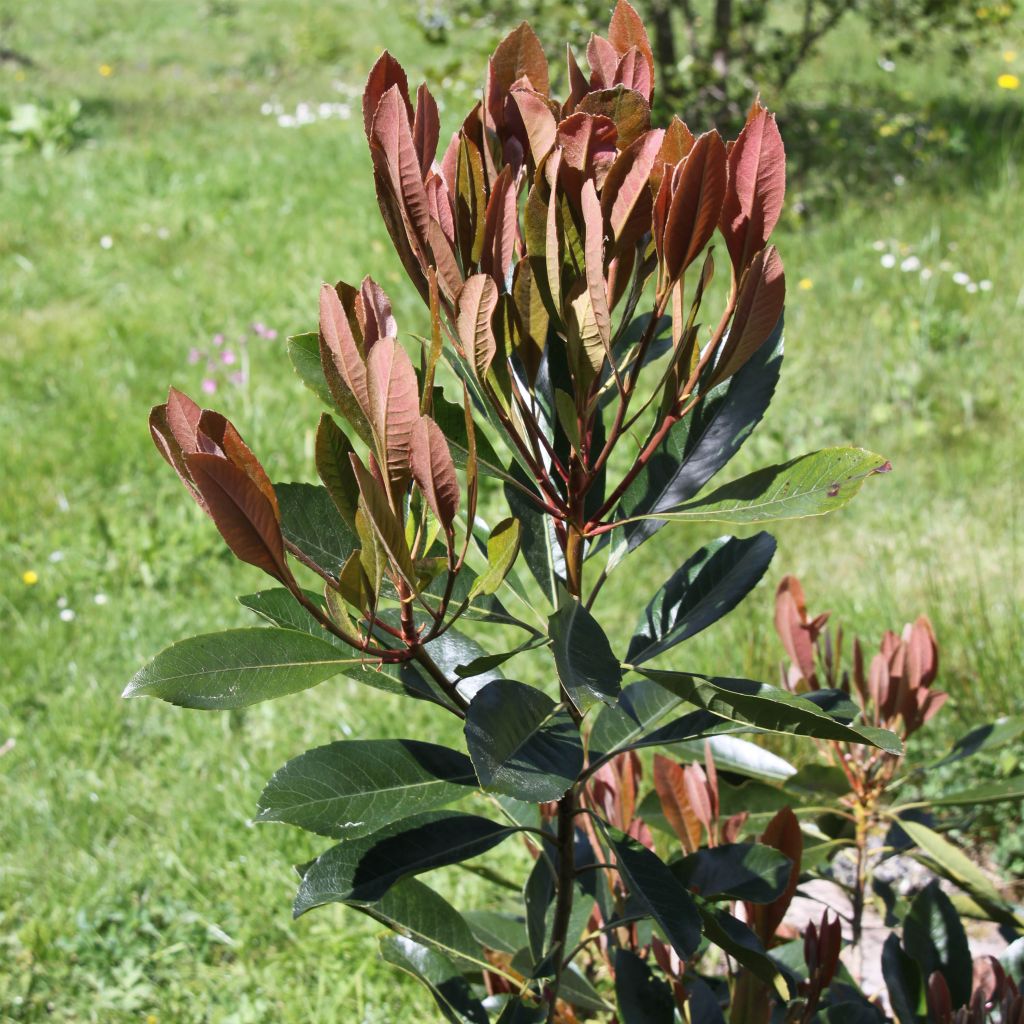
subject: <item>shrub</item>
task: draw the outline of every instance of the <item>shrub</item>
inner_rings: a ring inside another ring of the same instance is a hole
[[[604,631],[596,602],[604,582],[644,543],[672,524],[758,523],[837,510],[888,462],[859,448],[824,449],[719,485],[711,484],[767,410],[782,364],[783,265],[769,239],[783,204],[786,159],[773,116],[756,103],[738,137],[727,145],[715,131],[695,137],[681,120],[652,128],[655,63],[636,11],[620,0],[605,38],[590,40],[588,78],[568,51],[568,98],[551,97],[549,67],[537,37],[524,23],[490,57],[483,95],[437,159],[439,108],[425,85],[412,98],[403,68],[386,52],[370,73],[362,107],[381,213],[401,263],[429,312],[417,368],[400,342],[390,300],[373,280],[321,288],[319,331],[289,340],[294,367],[325,404],[314,451],[321,484],[273,483],[230,421],[173,389],[149,420],[156,445],[238,558],[265,571],[278,586],[240,599],[271,625],[192,637],[168,648],[137,673],[125,690],[196,709],[230,709],[297,692],[341,675],[398,698],[426,701],[462,724],[465,752],[417,738],[336,740],[301,754],[274,774],[260,798],[259,820],[287,822],[336,842],[300,871],[294,914],[336,901],[391,927],[382,956],[426,985],[446,1020],[572,1020],[614,1011],[625,1021],[662,1020],[675,997],[703,1021],[727,996],[715,977],[727,956],[786,1003],[797,993],[790,975],[765,952],[781,919],[773,905],[794,883],[792,811],[755,842],[737,843],[744,816],[721,818],[715,763],[743,776],[771,776],[780,761],[741,735],[770,732],[902,750],[895,734],[862,721],[845,695],[828,689],[804,694],[668,664],[680,644],[730,611],[763,576],[776,547],[769,533],[711,539],[652,593],[631,632]],[[641,749],[709,749],[706,772],[689,766],[669,779],[699,802],[688,854],[676,857],[636,820]],[[486,908],[458,909],[414,876],[482,856],[516,835],[531,856],[519,911]],[[513,658],[529,669],[551,687],[530,686],[508,674]],[[488,528],[477,506],[509,513]],[[745,922],[730,911],[738,900],[755,907]],[[728,279],[725,289],[710,288],[717,261]],[[616,977],[612,986],[593,949],[601,950]],[[833,945],[828,922],[817,941]]]

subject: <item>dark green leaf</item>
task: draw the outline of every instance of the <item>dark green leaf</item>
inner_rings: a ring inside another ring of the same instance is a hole
[[[523,891],[523,900],[526,911],[526,930],[530,960],[529,968],[525,973],[532,976],[534,966],[542,961],[547,945],[547,914],[555,893],[555,881],[547,856],[538,856],[528,876]]]
[[[631,894],[655,921],[662,932],[681,958],[688,960],[699,946],[701,939],[701,918],[694,898],[677,880],[668,866],[654,853],[622,833],[602,823],[603,829],[614,851],[620,873]]]
[[[896,736],[885,730],[864,726],[846,725],[822,711],[814,702],[767,684],[741,679],[709,678],[683,673],[644,669],[641,673],[696,705],[730,720],[751,725],[769,731],[873,745],[891,753],[902,753],[902,745]]]
[[[210,710],[239,708],[309,688],[337,674],[359,669],[364,660],[353,650],[348,657],[337,647],[305,632],[273,627],[253,627],[191,637],[168,647],[135,674],[123,693],[123,697],[154,696],[180,706]]]
[[[920,968],[914,959],[905,952],[896,933],[890,933],[883,946],[881,962],[883,977],[887,986],[890,1004],[900,1024],[917,1024],[925,1018],[924,982]]]
[[[732,610],[763,576],[775,552],[776,542],[770,534],[762,532],[750,538],[721,537],[698,551],[660,588],[641,616],[628,649],[627,661],[637,665],[655,657],[696,634]]]
[[[530,571],[551,606],[557,605],[558,587],[564,584],[566,570],[563,555],[554,536],[553,527],[548,517],[540,513],[536,505],[526,497],[518,487],[505,483],[504,494],[510,510],[521,524],[520,543],[523,556]],[[511,471],[517,480],[527,480],[518,466],[513,466]],[[532,486],[528,481],[523,485],[532,490]]]
[[[739,963],[746,967],[756,977],[773,987],[785,1001],[790,998],[789,985],[779,969],[766,952],[755,934],[747,925],[724,910],[703,900],[697,900],[697,906],[706,936],[710,942],[723,950]]]
[[[674,426],[666,439],[627,492],[616,514],[617,519],[642,513],[655,512],[675,506],[695,496],[704,486],[736,453],[761,419],[770,402],[779,377],[783,355],[781,318],[774,333],[734,377],[713,389],[691,415]],[[623,532],[626,550],[633,550],[665,524],[657,520],[642,520],[629,524]]]
[[[510,680],[497,680],[487,684],[474,696],[466,715],[465,732],[468,749],[482,786],[488,790],[533,802],[556,800],[563,795],[583,769],[582,739],[569,714],[541,691],[522,683]]]
[[[278,626],[308,633],[347,651],[352,650],[344,641],[330,633],[301,605],[289,591],[283,588],[273,588],[238,597],[239,603],[248,608],[264,619]],[[305,591],[306,596],[315,604],[323,606],[323,596],[311,591]]]
[[[358,908],[368,915],[408,938],[431,947],[445,955],[481,968],[490,966],[467,922],[444,898],[415,878],[408,878],[393,886],[378,903]]]
[[[410,975],[426,987],[433,997],[444,1019],[452,1024],[489,1024],[490,1019],[482,1004],[473,993],[468,982],[448,959],[437,951],[400,936],[386,936],[380,940],[381,953],[384,960]]]
[[[296,917],[315,907],[331,902],[376,903],[391,886],[402,878],[470,859],[496,846],[516,830],[481,817],[451,812],[428,812],[392,824],[373,834],[344,842],[330,849],[316,859],[305,874],[295,900],[293,911]]]
[[[675,1014],[675,1007],[671,990],[665,982],[653,974],[647,963],[634,953],[624,948],[617,948],[614,959],[615,987],[619,1018],[623,1024],[672,1024]]]
[[[558,610],[548,619],[548,633],[552,641],[552,649],[559,680],[579,711],[583,712],[599,700],[607,704],[614,704],[621,690],[622,670],[603,631],[597,621],[579,600],[564,594]]]
[[[726,898],[757,903],[770,903],[784,891],[789,880],[791,861],[776,849],[762,844],[733,843],[711,848],[701,849],[673,863],[671,869],[676,878],[688,889],[707,899]]]
[[[358,544],[356,535],[343,520],[328,490],[322,486],[299,483],[275,484],[275,490],[281,510],[281,527],[285,538],[322,568],[336,575],[345,561]]]
[[[1011,778],[985,783],[939,797],[928,797],[927,806],[971,806],[1008,801],[1024,801],[1024,775],[1019,775]],[[893,808],[898,812],[900,808]]]
[[[465,755],[442,746],[414,740],[355,740],[339,741],[306,751],[280,768],[269,781],[260,798],[257,820],[285,822],[323,835],[349,839],[371,833],[411,815],[445,806],[476,788],[476,778],[470,760]]]
[[[922,976],[927,979],[934,972],[939,972],[948,984],[954,1007],[966,1005],[970,1001],[972,982],[972,959],[966,935],[956,910],[946,894],[942,892],[937,881],[933,881],[916,895],[912,901],[903,929],[903,947],[920,967]]]

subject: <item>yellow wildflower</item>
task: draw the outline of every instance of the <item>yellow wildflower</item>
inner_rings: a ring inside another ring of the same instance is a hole
[[[104,63],[99,66],[98,71],[101,76],[106,78],[112,76],[114,72],[113,68],[110,64]]]
[[[808,291],[812,289],[814,285],[812,279],[808,278],[804,278],[799,281],[798,286],[801,290]]]
[[[33,570],[27,570],[22,573],[22,580],[25,585],[31,586],[37,584],[39,580],[39,577],[37,572]]]
[[[1017,90],[1020,86],[1020,80],[1018,76],[1010,73],[1004,73],[997,77],[997,84],[999,88],[1007,90]]]

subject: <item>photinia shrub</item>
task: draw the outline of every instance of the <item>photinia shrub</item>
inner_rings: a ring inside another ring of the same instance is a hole
[[[695,136],[681,120],[652,127],[655,68],[647,33],[633,8],[619,0],[606,37],[590,38],[586,74],[567,50],[568,97],[552,97],[549,65],[534,31],[521,24],[489,58],[483,95],[439,154],[439,108],[425,84],[411,94],[403,68],[386,52],[370,72],[362,107],[381,214],[398,256],[427,310],[417,366],[401,342],[390,299],[373,279],[321,288],[318,331],[289,339],[293,366],[327,408],[316,431],[315,462],[322,484],[273,483],[230,421],[173,389],[149,420],[156,445],[238,558],[268,573],[278,585],[240,599],[271,625],[196,636],[169,647],[136,674],[125,691],[199,709],[232,709],[297,692],[341,675],[397,697],[428,702],[463,723],[464,751],[419,738],[334,740],[297,756],[273,775],[260,799],[258,820],[290,823],[333,842],[300,868],[294,915],[341,902],[389,926],[382,957],[426,985],[447,1021],[569,1021],[617,1014],[626,1022],[671,1019],[673,1000],[711,1021],[726,995],[706,981],[728,957],[768,984],[764,1007],[789,1001],[797,989],[766,952],[778,915],[740,919],[735,903],[772,904],[794,869],[778,836],[741,844],[742,817],[721,818],[712,758],[735,774],[771,775],[778,761],[742,734],[777,733],[901,750],[897,736],[864,720],[842,695],[828,689],[802,694],[681,664],[679,645],[729,612],[763,576],[776,547],[769,533],[713,538],[711,523],[753,524],[838,510],[888,462],[861,448],[829,448],[719,484],[714,481],[767,410],[783,361],[784,265],[770,238],[783,206],[786,155],[773,116],[756,102],[739,137],[727,144],[715,131]],[[633,823],[644,748],[703,751],[707,767],[670,780],[704,801],[683,857]],[[602,621],[598,596],[606,580],[645,542],[679,522],[710,532],[706,543],[650,594],[622,579],[641,611],[634,626]],[[518,910],[504,904],[509,881],[491,867],[473,867],[497,884],[487,907],[458,909],[415,876],[480,857],[516,836],[530,852]]]

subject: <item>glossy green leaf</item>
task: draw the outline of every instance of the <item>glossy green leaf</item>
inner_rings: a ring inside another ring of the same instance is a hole
[[[617,948],[614,957],[615,989],[619,1020],[624,1024],[672,1024],[675,1018],[675,1006],[671,990],[665,981],[655,975],[645,961],[628,949]]]
[[[622,670],[606,636],[597,621],[579,600],[564,594],[558,610],[548,619],[548,634],[552,640],[552,649],[559,680],[577,708],[582,712],[599,701],[609,704],[615,703],[621,688]]]
[[[519,682],[503,679],[490,682],[475,694],[466,715],[465,730],[467,746],[481,784],[486,789],[527,801],[540,802],[560,799],[579,774],[584,763],[581,737],[568,713],[540,690]]]
[[[826,514],[845,506],[856,494],[869,476],[891,469],[885,458],[863,449],[837,447],[814,452],[781,465],[768,467],[722,486],[701,499],[641,516],[631,516],[629,522],[643,517],[671,521],[699,522],[710,521],[745,524]]]
[[[523,944],[525,921],[522,916],[488,910],[466,911],[463,916],[477,941],[490,949],[511,954],[517,953]]]
[[[657,855],[626,835],[602,823],[602,828],[615,854],[620,873],[631,894],[654,920],[680,957],[687,961],[693,954],[701,942],[701,917],[694,898],[676,878],[671,870]]]
[[[279,626],[308,633],[321,639],[351,654],[352,650],[344,641],[330,633],[301,605],[297,601],[290,591],[283,588],[272,588],[238,597],[239,603],[248,608],[267,621]],[[323,596],[311,591],[305,591],[306,596],[315,604],[323,606]]]
[[[637,665],[655,657],[696,634],[732,610],[763,576],[775,552],[776,542],[770,534],[762,532],[750,538],[721,537],[701,549],[683,564],[658,591],[646,608],[637,625],[627,653],[627,661]]]
[[[281,527],[285,538],[322,568],[336,575],[345,561],[358,544],[355,532],[343,520],[326,487],[301,483],[274,484],[281,512]]]
[[[335,675],[359,668],[365,660],[352,651],[348,655],[337,647],[305,632],[275,627],[253,627],[191,637],[168,647],[135,674],[123,693],[124,697],[155,696],[177,705],[208,710],[222,710],[242,707],[307,689]]]
[[[385,924],[393,930],[414,941],[431,947],[448,957],[471,964],[478,968],[490,966],[467,922],[450,903],[433,890],[415,878],[408,878],[392,886],[378,903],[357,908],[369,916]]]
[[[684,673],[647,669],[641,673],[696,705],[730,720],[755,726],[766,731],[809,736],[872,745],[892,753],[902,753],[902,745],[895,735],[885,730],[870,727],[848,725],[832,717],[808,699],[766,684],[743,679],[709,678]]]
[[[981,906],[995,921],[1019,927],[1022,922],[1018,916],[1007,904],[988,877],[965,853],[942,836],[922,823],[904,818],[899,818],[898,823],[918,849],[910,852],[939,874],[958,885]]]
[[[444,1019],[452,1024],[489,1024],[490,1018],[479,999],[474,995],[469,983],[447,957],[435,950],[402,936],[384,936],[380,942],[381,955],[384,960],[413,977],[428,989]]]
[[[711,734],[708,739],[716,765],[721,769],[738,773],[752,778],[779,781],[787,779],[796,774],[796,769],[787,761],[755,742],[733,735],[726,734],[722,725],[717,725],[708,730]],[[701,761],[704,755],[704,740],[684,740],[678,743],[672,740],[672,723],[650,736],[651,745],[670,746],[677,758]]]
[[[336,408],[322,368],[319,345],[319,333],[309,332],[289,337],[287,341],[288,355],[296,374],[305,386],[311,391],[329,408]]]
[[[487,542],[488,567],[474,582],[469,594],[471,600],[476,597],[495,593],[505,579],[512,567],[519,552],[521,529],[519,521],[514,518],[506,518],[497,524],[491,532]]]
[[[555,881],[549,860],[543,855],[536,859],[523,888],[523,901],[526,913],[525,918],[529,957],[529,963],[525,965],[524,973],[533,976],[535,966],[542,961],[547,947],[547,930],[548,911],[555,896]]]
[[[506,482],[504,489],[505,498],[510,510],[520,523],[521,529],[520,540],[523,556],[530,571],[551,607],[557,606],[559,587],[564,585],[566,571],[563,554],[554,536],[553,527],[548,517],[540,513],[536,505],[527,498],[518,487]],[[512,472],[517,481],[524,479],[517,466],[512,466]],[[522,486],[532,487],[527,483]]]
[[[908,914],[903,923],[903,945],[906,951],[920,966],[922,976],[927,979],[937,970],[948,984],[954,1007],[965,1005],[970,1001],[972,985],[972,959],[966,935],[957,912],[949,898],[941,889],[937,881],[933,881],[913,897]]]
[[[476,778],[469,758],[455,750],[419,740],[343,740],[309,750],[286,763],[268,782],[260,798],[257,820],[285,822],[323,835],[348,839],[374,832],[395,821],[451,804],[476,788]]]
[[[488,851],[517,830],[475,815],[436,811],[417,815],[394,823],[375,833],[343,842],[320,855],[306,871],[295,899],[293,911],[296,917],[315,907],[331,902],[375,903],[400,879],[444,866],[459,863]]]
[[[770,903],[782,893],[788,884],[791,865],[790,860],[776,849],[762,844],[748,843],[733,843],[701,849],[673,863],[671,869],[676,878],[688,889],[707,899],[719,899],[724,897],[756,903]]]

